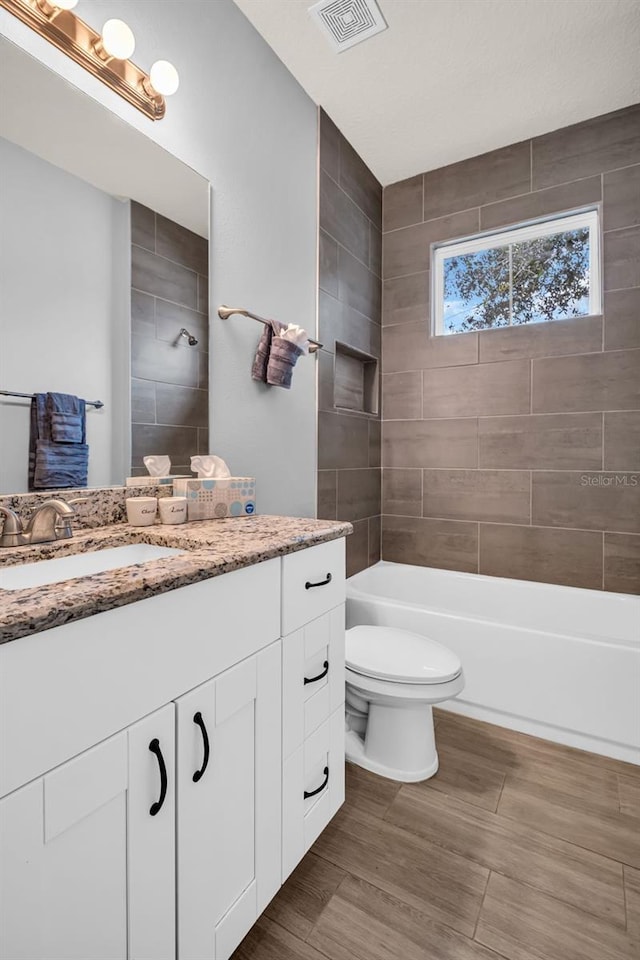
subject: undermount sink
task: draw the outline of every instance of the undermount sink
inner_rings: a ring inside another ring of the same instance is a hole
[[[184,550],[139,543],[50,559],[0,568],[0,588],[6,590],[30,589],[133,565],[184,554]]]

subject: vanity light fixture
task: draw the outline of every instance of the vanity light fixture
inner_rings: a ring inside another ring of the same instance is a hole
[[[156,61],[148,74],[130,60],[135,48],[135,38],[130,28],[124,21],[114,18],[106,21],[100,34],[82,20],[73,11],[79,0],[0,0],[0,5],[116,92],[152,120],[160,120],[166,113],[165,97],[175,93],[180,83],[177,69],[165,59]]]

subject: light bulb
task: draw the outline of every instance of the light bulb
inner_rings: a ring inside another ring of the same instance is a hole
[[[169,96],[175,93],[179,86],[179,75],[177,70],[169,61],[163,60],[159,60],[154,63],[150,70],[150,78],[151,84],[156,92],[164,96]]]
[[[77,4],[79,0],[50,0],[53,6],[62,10],[70,10],[74,8]]]
[[[102,45],[106,54],[116,59],[125,60],[129,58],[133,54],[135,47],[135,39],[133,33],[129,27],[124,21],[117,19],[111,19],[106,21],[103,27],[101,37]]]

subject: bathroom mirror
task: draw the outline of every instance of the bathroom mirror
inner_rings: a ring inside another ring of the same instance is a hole
[[[173,473],[187,473],[191,454],[208,453],[209,307],[208,303],[210,183],[165,150],[6,39],[0,38],[0,390],[27,396],[0,395],[0,494],[27,492],[32,393],[68,393],[103,406],[86,406],[86,441],[89,448],[88,487],[122,484],[126,476],[145,474],[142,456],[169,454]]]

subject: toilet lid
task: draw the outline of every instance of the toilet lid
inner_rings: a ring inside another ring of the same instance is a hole
[[[462,667],[458,656],[442,645],[424,636],[395,628],[360,625],[347,630],[345,658],[347,667],[358,674],[389,681],[418,684],[443,683],[453,679],[460,674]]]

